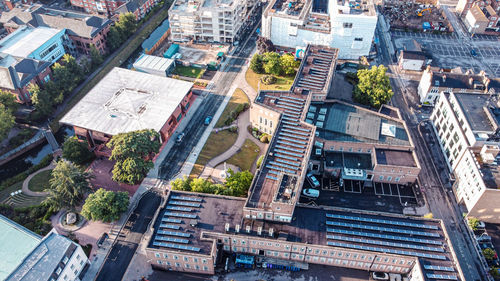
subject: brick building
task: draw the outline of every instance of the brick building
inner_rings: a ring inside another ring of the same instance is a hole
[[[135,16],[137,20],[139,20],[143,18],[151,9],[159,3],[159,0],[131,0],[124,3],[118,7],[117,8],[114,13],[116,14],[133,13]]]
[[[456,10],[462,18],[469,32],[474,34],[495,33],[500,31],[500,18],[498,14],[500,13],[500,0],[459,0]]]
[[[153,129],[161,135],[161,142],[167,142],[188,110],[194,99],[191,90],[193,83],[115,67],[78,103],[62,118],[60,122],[73,127],[78,138],[87,140],[90,146],[95,149],[96,154],[109,156],[110,151],[105,145],[113,135],[144,129]]]
[[[102,1],[88,0],[70,0],[71,5],[79,8],[87,13],[93,13],[100,14],[108,16],[113,15],[116,9],[123,4],[126,3],[126,0],[120,1],[122,0],[106,0]]]

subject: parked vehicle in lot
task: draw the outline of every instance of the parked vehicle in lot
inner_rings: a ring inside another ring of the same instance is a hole
[[[310,173],[308,173],[307,176],[308,179],[311,184],[314,188],[319,188],[320,186],[320,184],[316,177]]]
[[[185,135],[185,134],[186,133],[182,132],[177,136],[176,141],[176,143],[181,143]]]
[[[319,190],[313,189],[304,189],[303,191],[303,195],[310,198],[318,198],[319,196]]]
[[[208,116],[205,118],[204,125],[208,126],[212,120],[213,117],[212,116]]]

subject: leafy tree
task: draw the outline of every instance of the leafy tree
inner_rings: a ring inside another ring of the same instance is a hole
[[[228,169],[228,174],[230,175],[226,179],[225,187],[231,191],[231,195],[236,196],[243,196],[247,195],[248,190],[251,184],[253,178],[253,174],[248,171],[244,171],[235,173],[235,172],[230,169]]]
[[[274,52],[275,50],[275,48],[271,40],[268,39],[264,37],[259,36],[259,37],[257,40],[257,48],[260,54],[263,54],[267,52]]]
[[[4,105],[0,103],[0,140],[1,140],[5,139],[15,123],[15,119],[10,110]]]
[[[272,52],[266,52],[268,53],[264,53],[264,55],[263,59],[264,63],[263,68],[264,66],[264,71],[268,74],[280,75],[282,71],[282,69],[280,63],[280,57],[278,53]]]
[[[53,101],[51,97],[49,92],[44,90],[41,90],[39,86],[35,84],[31,84],[28,89],[32,95],[31,99],[34,106],[38,112],[42,115],[48,115],[52,110],[53,105]],[[47,82],[50,83],[51,81]]]
[[[85,193],[90,191],[90,187],[89,180],[91,179],[91,175],[76,165],[68,161],[60,160],[52,172],[51,179],[49,180],[50,186],[49,191],[49,196],[45,201],[55,209],[67,208],[73,210],[80,204],[84,197]]]
[[[490,248],[485,248],[487,249],[483,249],[482,254],[483,252],[483,256],[487,259],[485,260],[490,260],[490,261],[495,259],[496,257],[496,252]]]
[[[107,191],[101,188],[94,193],[90,194],[83,205],[81,213],[86,219],[90,220],[108,222],[115,221],[119,219],[121,214],[127,210],[129,203],[129,197],[127,192],[119,192]]]
[[[470,218],[468,221],[468,223],[471,229],[474,231],[478,230],[479,222],[479,220],[475,218]]]
[[[120,14],[119,19],[114,26],[110,27],[107,40],[109,49],[114,50],[120,47],[122,43],[126,41],[128,37],[129,37],[135,32],[137,28],[137,24],[136,19],[134,14],[130,13]]]
[[[497,280],[500,279],[500,275],[499,268],[494,266],[492,267],[491,267],[489,271],[490,275],[495,279],[493,280]]]
[[[130,184],[134,184],[140,181],[146,174],[152,168],[153,164],[150,158],[159,151],[160,145],[159,141],[160,135],[155,131],[150,129],[123,133],[113,136],[107,145],[112,151],[110,159],[116,161],[113,171],[113,180]]]
[[[123,41],[122,40],[120,32],[117,26],[111,26],[108,33],[107,38],[107,43],[110,50],[113,51],[119,48]]]
[[[14,112],[17,110],[19,104],[16,101],[16,97],[11,93],[7,91],[4,91],[0,90],[0,104],[2,104],[9,110],[13,113]]]
[[[62,157],[76,164],[80,165],[88,162],[93,158],[93,154],[89,151],[88,147],[88,143],[84,140],[83,142],[79,141],[77,137],[70,137],[65,140],[62,147]]]
[[[283,72],[287,75],[293,75],[296,73],[296,69],[299,67],[300,63],[299,61],[295,60],[294,56],[290,54],[285,54],[280,57],[280,65]]]
[[[183,179],[179,178],[176,179],[170,182],[172,190],[189,191],[191,191],[191,187],[190,182],[191,184],[191,180],[188,176],[187,178],[185,175]]]
[[[250,69],[256,73],[260,74],[264,72],[263,64],[263,60],[262,55],[256,54],[255,53],[250,62]]]
[[[388,76],[386,74],[387,68],[382,65],[374,66],[370,69],[362,69],[358,70],[357,75],[359,81],[354,89],[353,96],[354,100],[360,103],[368,105],[378,109],[381,105],[386,103],[392,98],[393,94],[389,80]]]
[[[103,63],[103,58],[101,54],[97,49],[93,43],[90,48],[91,67],[93,69],[94,69]]]

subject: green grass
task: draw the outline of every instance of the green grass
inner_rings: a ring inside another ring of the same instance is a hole
[[[260,90],[274,90],[285,91],[290,90],[291,87],[293,83],[295,77],[293,76],[275,76],[277,79],[276,83],[271,85],[266,85],[262,83],[260,83]],[[249,68],[246,73],[245,76],[247,83],[256,91],[258,91],[258,82],[262,76],[266,75],[264,74],[258,74],[254,72]]]
[[[201,77],[205,71],[205,69],[199,68],[198,67],[186,66],[179,65],[177,66],[176,66],[173,73],[177,75],[188,77],[195,78],[197,79]]]
[[[237,138],[238,134],[231,132],[228,130],[224,130],[217,133],[213,132],[211,133],[197,159],[190,176],[193,177],[198,177],[201,173],[205,165],[213,158],[221,154],[230,148],[235,142]]]
[[[139,34],[108,63],[102,68],[100,72],[81,89],[68,103],[66,107],[50,124],[51,128],[55,133],[59,128],[59,120],[75,105],[107,74],[115,67],[119,67],[123,62],[129,58],[132,54],[153,31],[168,17],[168,6],[159,10],[159,17],[155,21],[151,21]]]
[[[253,164],[256,160],[260,153],[260,148],[254,142],[249,139],[246,139],[240,151],[227,160],[227,163],[232,164],[239,167],[242,171],[247,170],[251,170]]]
[[[22,188],[22,182],[19,182],[5,189],[0,192],[0,204],[6,204],[10,205],[14,207],[26,207],[38,205],[47,197],[42,196],[40,197],[30,196],[23,193],[18,194],[13,197],[9,194]]]
[[[51,177],[52,168],[51,170],[46,170],[39,173],[34,176],[30,181],[28,185],[28,187],[31,191],[40,192],[44,191],[50,187],[49,181]]]
[[[229,101],[220,117],[217,122],[215,126],[216,128],[225,126],[224,121],[228,118],[229,118],[231,112],[236,109],[236,108],[239,104],[250,103],[248,96],[246,95],[244,91],[239,88],[237,88]]]

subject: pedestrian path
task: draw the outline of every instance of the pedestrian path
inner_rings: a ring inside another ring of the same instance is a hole
[[[32,178],[38,174],[44,171],[54,169],[55,165],[53,162],[50,165],[35,172],[29,175],[24,181],[22,187],[22,192],[30,196],[37,196],[41,197],[49,195],[48,194],[48,192],[39,192],[31,191],[29,188],[29,183]]]

